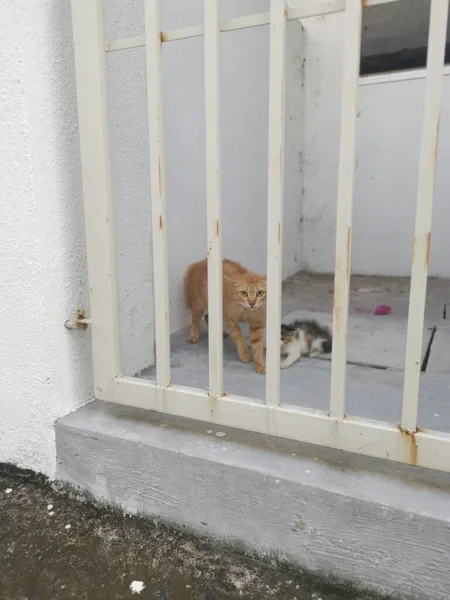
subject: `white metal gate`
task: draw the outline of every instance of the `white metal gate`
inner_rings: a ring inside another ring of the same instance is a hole
[[[286,7],[286,0],[271,0],[270,12],[220,22],[218,15],[218,0],[204,0],[204,24],[161,32],[159,0],[145,0],[145,36],[111,41],[105,41],[103,0],[72,0],[88,261],[89,270],[95,390],[96,398],[225,426],[229,426],[450,472],[450,434],[417,428],[420,369],[434,183],[448,9],[449,0],[431,0],[428,53],[408,326],[402,417],[400,425],[352,417],[345,415],[348,316],[353,194],[355,158],[355,130],[363,7],[394,0],[317,0],[296,8]],[[280,404],[280,375],[281,267],[283,191],[284,77],[286,21],[340,11],[345,11],[340,157],[336,238],[332,370],[329,413]],[[220,159],[218,51],[219,33],[270,24],[270,54],[267,287],[268,291],[266,401],[223,394]],[[209,391],[171,384],[164,144],[162,111],[161,48],[163,43],[203,35],[205,47],[205,95],[206,115],[209,324]],[[156,348],[156,382],[122,376],[119,357],[117,287],[115,271],[115,249],[111,186],[105,52],[146,45],[150,154]]]

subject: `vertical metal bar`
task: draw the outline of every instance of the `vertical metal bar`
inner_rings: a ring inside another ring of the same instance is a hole
[[[220,93],[219,70],[219,42],[220,34],[219,25],[218,0],[204,0],[204,42],[205,64],[205,114],[206,136],[206,182],[207,204],[207,225],[208,247],[207,253],[208,267],[208,319],[209,341],[209,393],[213,396],[223,395],[223,355],[222,272],[221,212],[220,140]]]
[[[169,313],[168,268],[166,201],[165,166],[163,127],[162,86],[160,6],[160,0],[145,0],[145,23],[149,136],[150,156],[153,261],[156,354],[156,376],[158,386],[167,387],[170,383],[170,336]]]
[[[104,40],[103,0],[72,0],[72,13],[74,37],[78,108],[84,203],[92,330],[93,363],[95,396],[101,398],[111,380],[120,374],[120,366],[117,287],[115,261],[115,246],[111,178],[109,125]]]
[[[285,103],[285,58],[287,13],[285,0],[270,0],[270,51],[269,106],[268,163],[267,278],[267,334],[266,367],[266,405],[278,406],[280,402],[280,346],[282,254],[283,206]]]
[[[350,283],[351,239],[355,160],[356,156],[356,140],[357,96],[359,79],[362,15],[362,0],[346,0],[342,78],[340,149],[337,210],[335,264],[334,299],[332,367],[331,378],[330,415],[337,419],[343,419],[345,412],[346,374],[349,293]]]
[[[428,42],[427,63],[420,157],[415,229],[413,249],[407,339],[402,416],[401,426],[404,430],[415,432],[417,428],[417,416],[419,397],[420,371],[422,347],[428,266],[434,190],[442,91],[442,86],[449,0],[431,0],[431,7]]]

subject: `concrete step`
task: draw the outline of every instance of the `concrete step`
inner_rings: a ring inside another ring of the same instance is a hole
[[[375,591],[411,600],[443,600],[449,598],[450,574],[448,559],[450,552],[450,476],[322,448],[171,417],[103,402],[96,401],[57,421],[56,427],[57,457],[57,478],[129,513],[155,517],[257,553],[264,557],[285,560],[323,576],[329,575]]]

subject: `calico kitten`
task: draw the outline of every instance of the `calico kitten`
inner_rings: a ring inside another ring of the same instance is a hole
[[[311,357],[315,357],[321,354],[330,352],[332,348],[332,336],[328,328],[320,326],[315,320],[296,320],[287,325],[281,324],[281,354],[282,358],[280,366],[282,370],[289,367],[297,361],[304,355]]]
[[[251,272],[237,262],[223,259],[223,319],[228,331],[236,346],[239,358],[243,362],[249,362],[249,352],[246,341],[238,324],[244,322],[249,323],[251,345],[253,353],[253,359],[256,371],[263,374],[266,370],[263,354],[263,334],[266,323],[266,277]],[[184,279],[184,295],[186,307],[191,311],[192,319],[188,343],[199,343],[199,324],[208,307],[207,264],[206,260],[192,264],[187,270]]]

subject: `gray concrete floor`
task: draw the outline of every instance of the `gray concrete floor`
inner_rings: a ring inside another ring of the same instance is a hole
[[[347,381],[347,414],[398,423],[401,414],[409,295],[409,280],[404,278],[353,276],[351,281]],[[427,369],[421,376],[419,415],[419,427],[450,432],[450,312],[450,281],[429,278],[424,335],[423,356],[429,342],[432,328],[437,327]],[[325,324],[332,324],[333,285],[332,276],[301,273],[285,281],[283,288],[283,320],[288,321],[295,316],[314,317]],[[327,359],[305,359],[281,373],[281,403],[328,410],[329,402],[331,363]],[[200,343],[194,346],[186,343],[187,331],[183,330],[172,335],[172,382],[204,389],[208,387],[208,361],[207,330],[204,326]],[[259,399],[264,398],[265,378],[254,371],[252,365],[239,363],[233,342],[227,338],[224,343],[224,380],[226,392]],[[375,307],[380,304],[392,305],[391,315],[374,316]],[[154,368],[142,372],[143,377],[154,378]],[[444,306],[448,302],[448,319],[444,319]]]
[[[245,599],[308,600],[375,600],[376,596],[347,588],[343,588],[280,564],[264,562],[149,520],[128,516],[91,503],[81,496],[57,489],[42,478],[0,465],[0,600],[109,600],[135,598],[162,600],[230,600]],[[145,586],[139,594],[133,594],[130,586],[134,582],[142,582]]]

